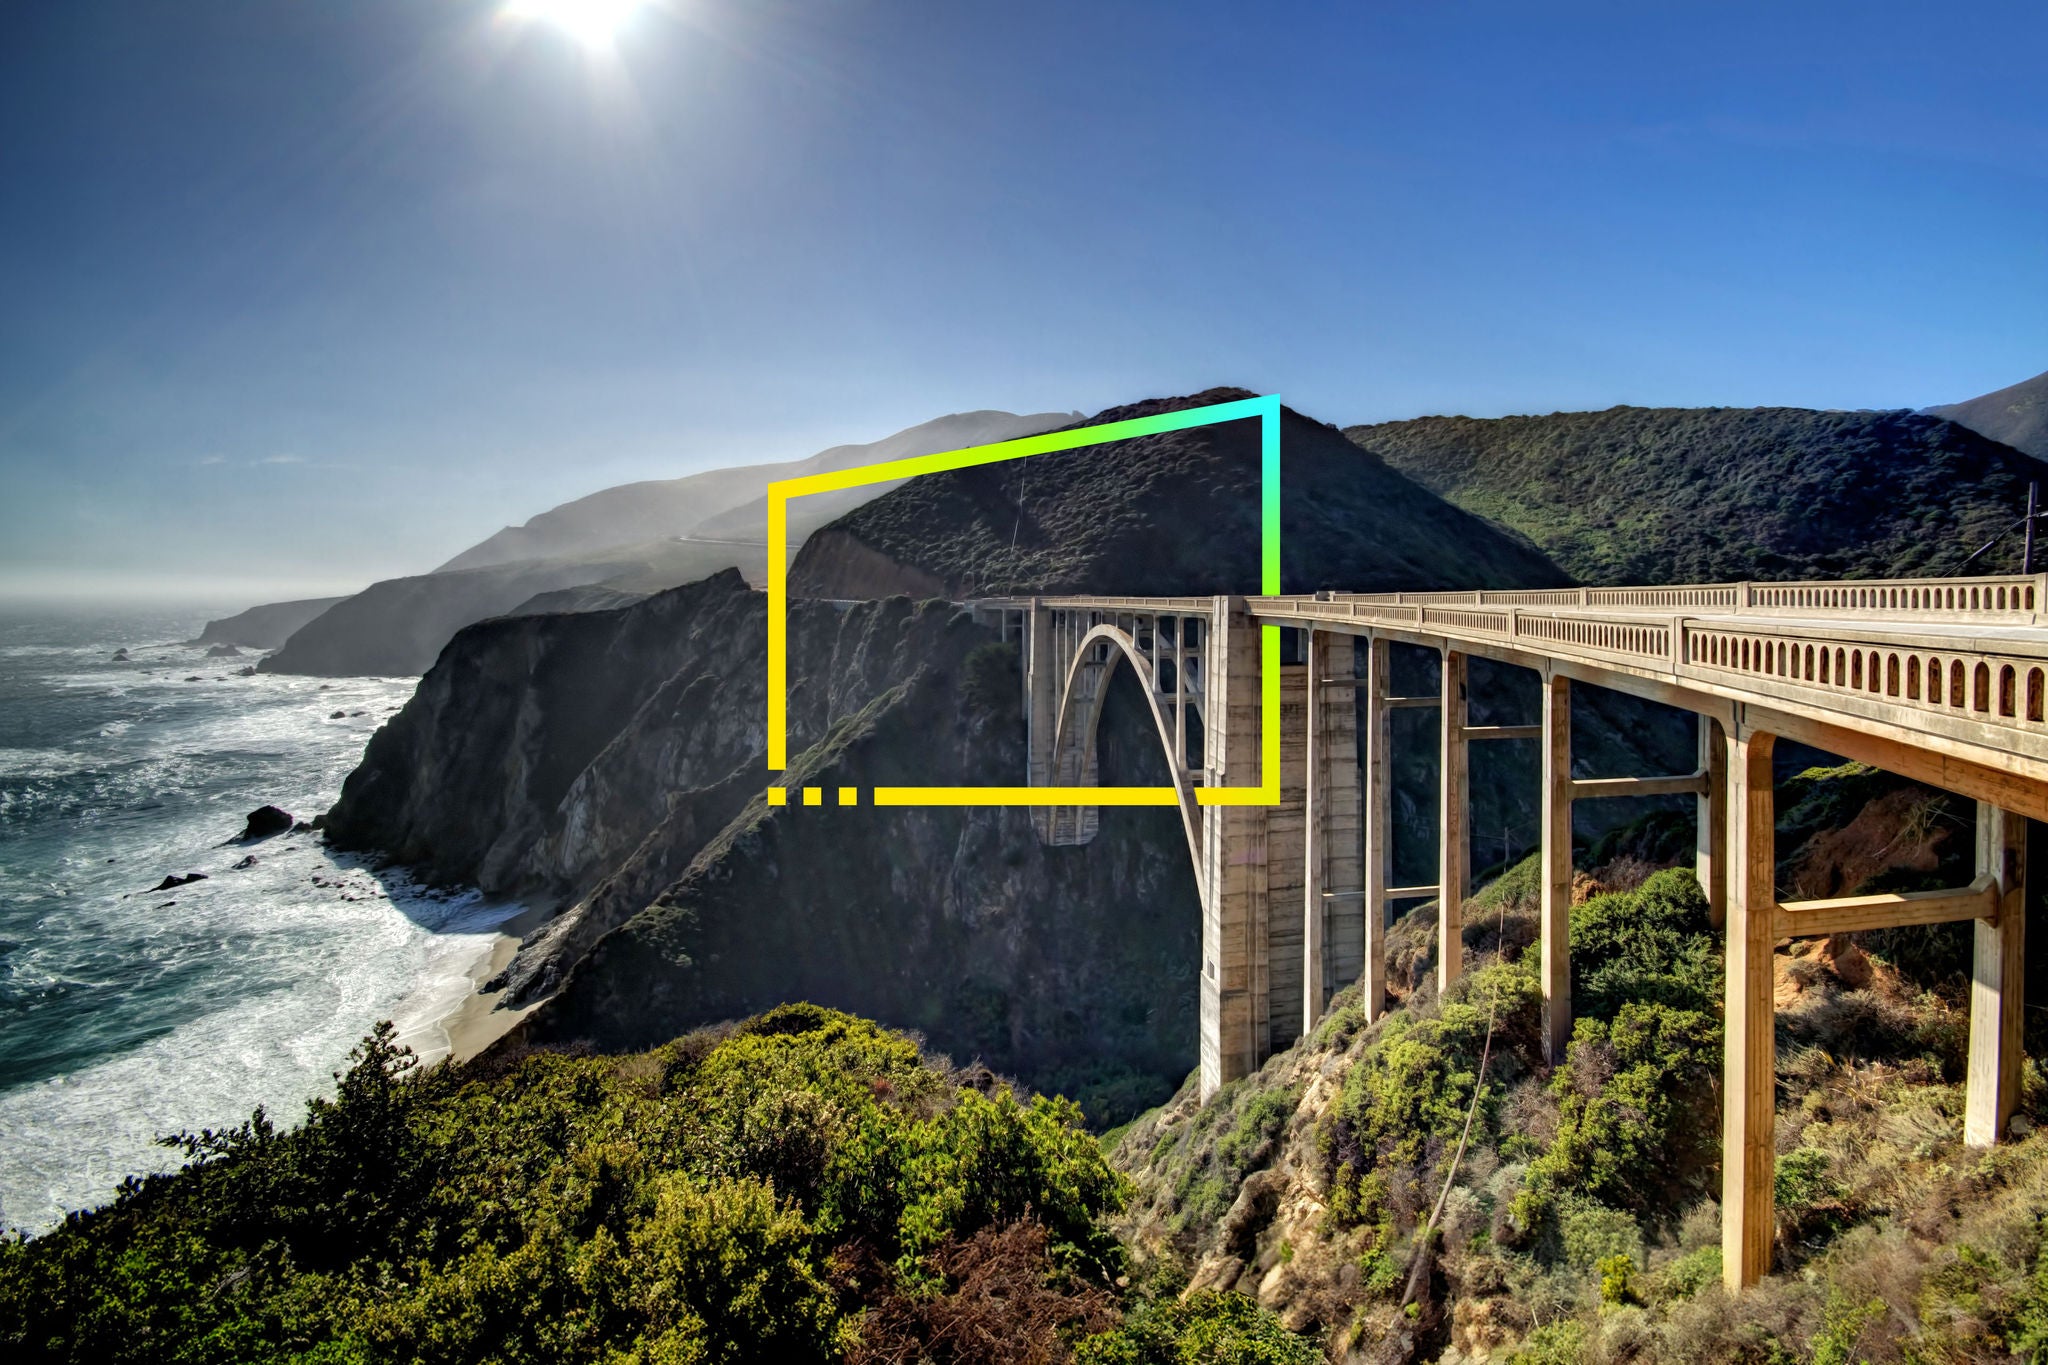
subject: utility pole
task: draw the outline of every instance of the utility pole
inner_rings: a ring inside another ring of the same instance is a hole
[[[2038,500],[2039,484],[2037,480],[2029,484],[2029,494],[2023,554],[2023,574],[2033,574],[2035,520],[2038,513]]]

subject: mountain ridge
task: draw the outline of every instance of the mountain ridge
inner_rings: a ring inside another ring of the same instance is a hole
[[[1849,577],[1890,577],[1945,573],[2024,511],[2027,482],[2048,472],[2040,462],[1947,419],[1904,411],[1838,412],[1789,408],[1654,409],[1619,406],[1601,411],[1498,418],[1432,417],[1346,428],[1347,438],[1432,491],[1537,545],[1578,580],[1595,585]],[[2018,566],[2015,545],[1981,560],[1985,573]]]
[[[732,538],[765,541],[765,486],[770,482],[1029,435],[1072,420],[1068,413],[1015,414],[1000,410],[986,409],[946,414],[867,443],[842,443],[797,460],[718,468],[666,480],[643,480],[603,489],[555,506],[516,527],[508,526],[430,571],[436,573],[603,549],[620,544],[671,537],[706,539]],[[832,504],[840,513],[887,489],[878,484]],[[760,516],[748,518],[743,510],[758,504]],[[798,527],[792,524],[792,541],[798,539]]]
[[[2027,380],[1971,399],[1924,409],[1927,413],[1942,416],[2039,459],[2048,460],[2048,371]]]
[[[976,594],[1066,592],[1171,595],[1256,592],[1261,574],[1261,456],[1256,419],[1246,419],[925,476],[855,509],[813,535],[790,568],[792,594],[847,599],[885,592]],[[1283,407],[1280,552],[1283,590],[1551,586],[1566,582],[1563,572],[1536,550],[1457,508],[1346,441],[1339,429]],[[1075,426],[1090,426],[1250,397],[1249,390],[1226,387],[1112,407]]]

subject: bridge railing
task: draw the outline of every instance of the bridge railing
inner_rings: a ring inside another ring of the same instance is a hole
[[[2006,745],[2048,761],[2048,630],[2048,575],[2008,575],[1962,579],[1872,580],[1435,593],[1324,594],[1245,598],[1252,614],[1268,621],[1375,623],[1443,637],[1685,680],[1994,746]],[[1076,621],[1125,615],[1206,616],[1215,611],[1215,597],[1060,597],[1037,600]],[[1032,600],[1012,598],[999,604],[1024,607]]]
[[[1322,594],[1325,600],[1367,602],[1397,606],[1547,607],[1607,611],[1674,609],[1768,615],[1848,617],[1888,620],[1966,620],[2035,625],[2048,605],[2048,575],[2005,575],[1973,578],[1756,582],[1638,587]]]
[[[1812,621],[1760,613],[1747,620],[1728,615],[1610,616],[1550,608],[1438,605],[1449,594],[1401,604],[1358,597],[1250,599],[1251,610],[1258,618],[1379,624],[1481,644],[1491,641],[1522,652],[1632,668],[1680,680],[1686,679],[1992,744],[1994,731],[2029,736],[2018,748],[2048,754],[2048,635],[1987,636],[1954,627],[1971,624],[1945,611],[1938,622],[1917,614],[1908,624],[1858,617]]]

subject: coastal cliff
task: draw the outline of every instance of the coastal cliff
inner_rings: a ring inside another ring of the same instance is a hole
[[[334,844],[382,850],[434,879],[560,903],[565,910],[527,940],[499,983],[507,1004],[554,996],[524,1035],[623,1046],[750,1010],[745,1000],[813,999],[923,1029],[936,1045],[1044,1080],[1073,1067],[1104,1113],[1164,1097],[1192,1062],[1199,900],[1175,815],[1164,811],[1118,811],[1091,848],[1041,849],[1023,811],[765,806],[766,600],[729,572],[616,611],[499,619],[465,630],[372,745],[326,821]],[[1021,783],[1024,739],[1015,650],[947,604],[898,598],[847,607],[800,601],[790,611],[792,785]],[[1126,680],[1105,714],[1105,781],[1167,781],[1134,684]]]

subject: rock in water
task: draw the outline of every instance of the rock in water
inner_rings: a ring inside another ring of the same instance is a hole
[[[240,837],[243,842],[259,840],[292,830],[295,818],[289,813],[273,805],[265,805],[249,813],[245,829]]]
[[[245,870],[257,866],[259,861],[254,854],[245,856],[233,865],[231,870]]]
[[[159,892],[171,889],[199,881],[208,879],[206,874],[194,872],[182,876],[174,875],[168,875],[156,886],[151,890]]]
[[[130,661],[130,656],[128,651],[124,647],[116,650],[112,656],[112,661],[117,662],[126,662]]]
[[[209,648],[206,652],[206,657],[212,658],[241,657],[241,650],[232,644],[218,644]]]

